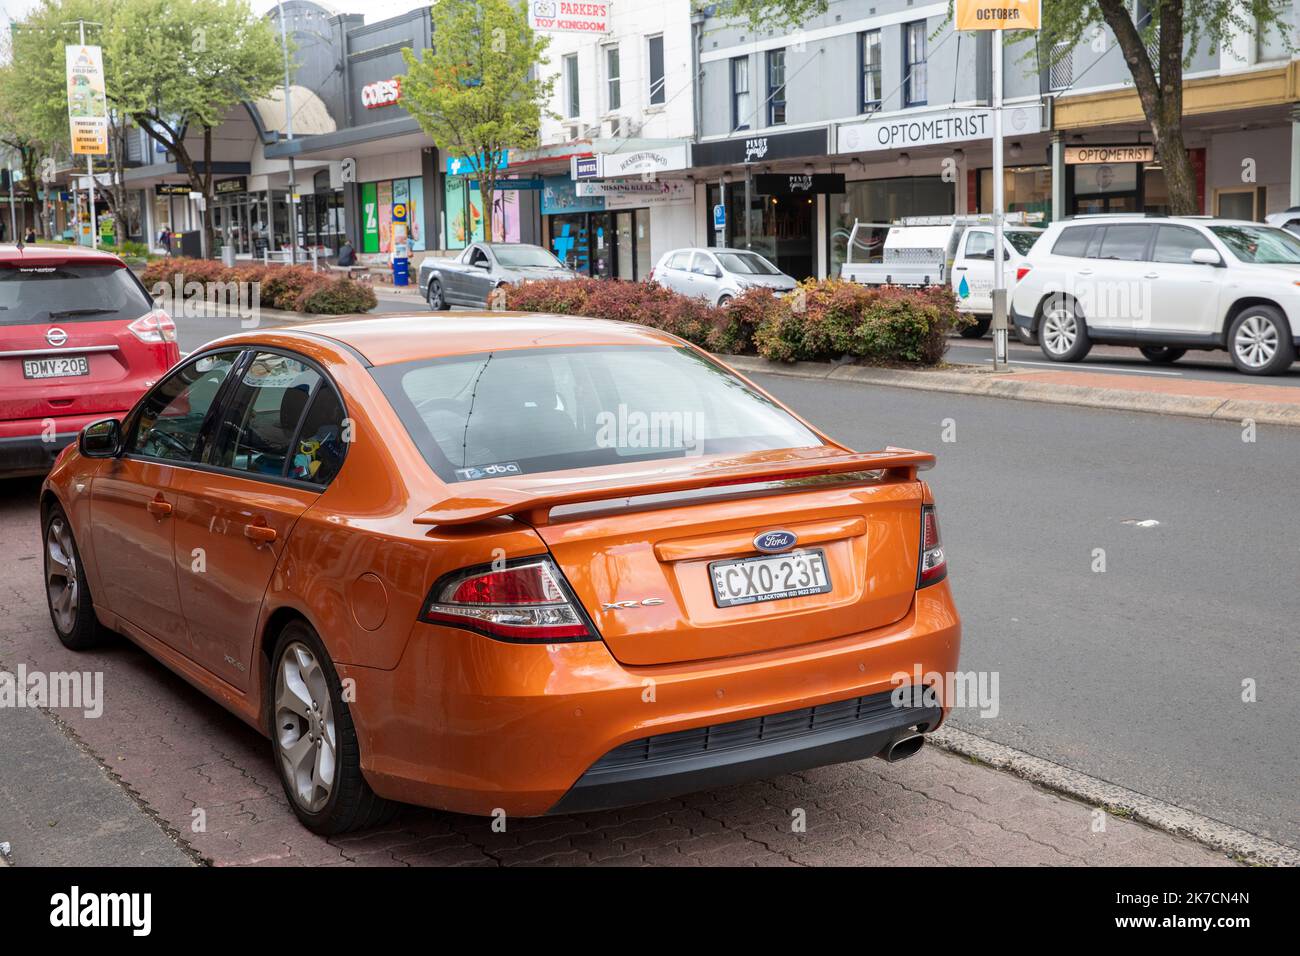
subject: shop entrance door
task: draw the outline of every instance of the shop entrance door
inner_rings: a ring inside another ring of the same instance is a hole
[[[591,274],[599,278],[610,278],[618,275],[615,213],[591,213],[590,218],[590,258],[592,267]]]

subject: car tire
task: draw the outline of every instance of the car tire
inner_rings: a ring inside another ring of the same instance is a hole
[[[1052,299],[1044,305],[1037,336],[1040,349],[1048,359],[1058,362],[1077,362],[1086,357],[1092,345],[1084,319],[1073,301],[1068,299]]]
[[[333,835],[378,825],[394,816],[400,805],[376,796],[361,773],[357,733],[341,690],[341,683],[320,638],[303,620],[289,622],[279,635],[272,658],[269,685],[269,728],[274,761],[290,806],[304,827],[319,835]]]
[[[52,625],[61,643],[71,651],[90,650],[105,643],[113,634],[97,620],[81,559],[70,524],[61,506],[53,504],[46,511],[43,524],[44,556],[44,578]]]
[[[1228,351],[1234,365],[1240,372],[1253,375],[1272,375],[1282,373],[1295,361],[1296,355],[1290,327],[1282,311],[1275,306],[1262,304],[1247,307],[1232,321],[1227,338]]]
[[[440,279],[431,276],[426,291],[426,299],[430,308],[434,311],[444,311],[449,309],[449,305],[446,300]]]
[[[1012,329],[1017,340],[1022,344],[1030,346],[1037,345],[1038,341],[1036,335],[1032,332],[1016,324],[1012,324]]]
[[[1147,360],[1155,364],[1172,364],[1185,355],[1187,350],[1183,349],[1164,346],[1140,346],[1139,351]]]
[[[960,337],[967,339],[978,339],[983,337],[987,332],[991,324],[992,319],[992,315],[983,315],[976,317],[974,324],[962,327],[959,331]]]

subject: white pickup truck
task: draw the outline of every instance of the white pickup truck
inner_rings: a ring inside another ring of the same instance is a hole
[[[976,316],[976,323],[961,330],[962,337],[982,338],[992,321],[992,307],[994,229],[988,216],[950,217],[909,217],[890,224],[856,222],[849,239],[846,261],[841,270],[841,278],[867,285],[894,285],[913,286],[952,285],[959,311]],[[1004,224],[1004,240],[1006,245],[1005,280],[1009,290],[1014,288],[1018,264],[1043,231],[1024,224],[1028,218],[1022,215]]]

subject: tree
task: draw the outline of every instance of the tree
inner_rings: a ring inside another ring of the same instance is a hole
[[[276,33],[268,21],[254,15],[246,0],[116,0],[106,33],[105,54],[109,102],[125,113],[153,139],[173,155],[188,177],[191,188],[205,197],[202,234],[203,254],[208,255],[212,245],[212,133],[233,106],[265,96],[282,78],[282,54]],[[194,157],[186,140],[196,127],[202,134],[202,156]]]
[[[415,53],[409,49],[402,50],[408,72],[400,79],[403,105],[443,150],[465,160],[478,180],[484,213],[485,240],[492,241],[494,193],[507,150],[536,146],[541,117],[553,90],[554,77],[539,78],[535,67],[543,61],[549,38],[536,36],[529,25],[524,7],[507,0],[438,0],[432,5],[433,49]]]
[[[1095,40],[1106,26],[1119,46],[1151,130],[1156,154],[1162,164],[1169,193],[1171,212],[1180,215],[1199,214],[1195,176],[1182,132],[1183,69],[1203,42],[1214,51],[1240,33],[1250,35],[1274,27],[1289,36],[1291,27],[1283,17],[1292,7],[1290,0],[1154,0],[1149,4],[1133,5],[1124,0],[1044,0],[1041,44],[1051,62],[1078,44]]]

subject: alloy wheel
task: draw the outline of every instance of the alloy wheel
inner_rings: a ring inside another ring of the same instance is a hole
[[[1272,361],[1277,352],[1280,341],[1280,334],[1278,328],[1268,317],[1261,315],[1250,315],[1244,319],[1237,331],[1233,345],[1237,357],[1245,365],[1252,368],[1260,368]]]
[[[1058,307],[1049,312],[1045,318],[1039,333],[1039,338],[1053,354],[1063,354],[1073,347],[1078,337],[1078,323],[1076,317],[1070,309]]]
[[[46,537],[45,563],[47,594],[50,606],[59,629],[64,634],[71,633],[75,626],[78,610],[79,593],[75,552],[70,531],[66,522],[62,517],[55,517],[48,525]]]
[[[325,673],[320,661],[306,644],[295,641],[289,645],[281,656],[275,685],[275,724],[277,749],[291,793],[301,808],[312,813],[320,811],[328,802],[334,786],[337,762],[337,736],[331,696]]]
[[[433,310],[441,310],[442,304],[442,292],[440,283],[436,280],[431,280],[428,289],[428,303]]]

